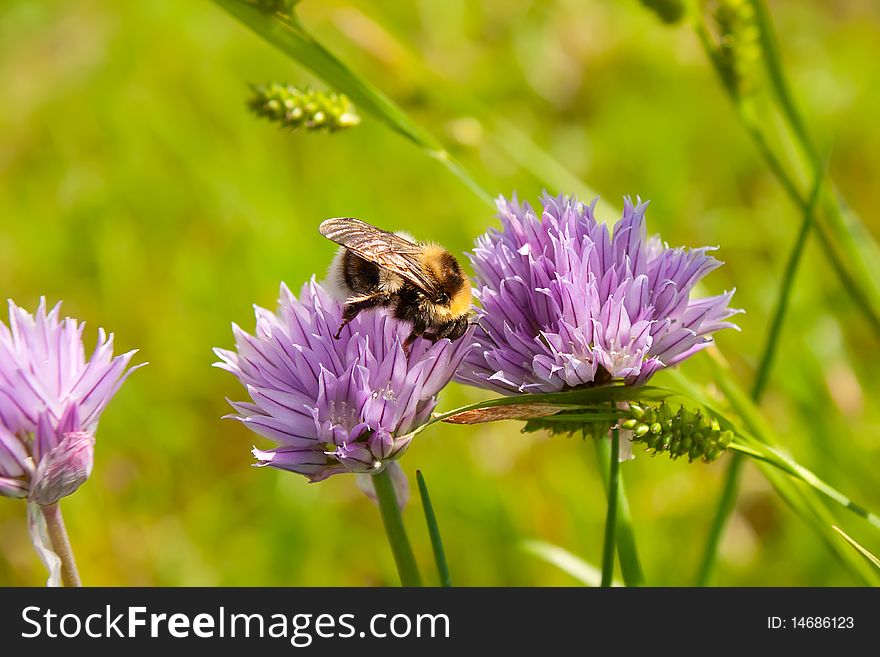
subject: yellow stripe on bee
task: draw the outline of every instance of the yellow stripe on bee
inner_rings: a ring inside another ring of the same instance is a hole
[[[450,310],[453,317],[458,317],[469,312],[472,302],[471,284],[469,280],[465,278],[465,283],[461,290],[453,295],[450,301]]]
[[[442,256],[448,253],[446,249],[439,245],[430,243],[424,245],[420,255],[422,261],[423,267],[428,273],[432,274],[435,280],[442,280],[443,272],[440,265]]]

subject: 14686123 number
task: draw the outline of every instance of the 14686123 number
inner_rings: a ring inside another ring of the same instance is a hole
[[[801,629],[852,629],[854,626],[854,619],[850,616],[838,616],[834,617],[820,616],[804,616],[800,617],[790,617],[790,627]]]

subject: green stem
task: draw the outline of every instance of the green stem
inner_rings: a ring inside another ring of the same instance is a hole
[[[770,13],[765,0],[751,0],[759,30],[761,44],[764,54],[764,60],[771,86],[780,106],[782,114],[809,164],[809,170],[820,168],[820,154],[808,131],[785,76],[780,49]],[[841,243],[847,260],[854,269],[857,280],[864,280],[873,294],[873,304],[880,303],[880,293],[876,286],[870,287],[880,276],[880,250],[874,237],[866,228],[863,222],[847,208],[832,186],[823,196],[823,209],[834,234]]]
[[[772,87],[779,101],[783,114],[786,118],[801,147],[814,167],[818,165],[819,155],[808,133],[806,126],[798,110],[786,81],[782,65],[782,61],[769,11],[763,0],[751,0],[759,30],[761,46],[764,54],[763,58]]]
[[[81,587],[82,585],[76,565],[71,545],[69,541],[60,508],[58,503],[41,506],[42,512],[46,521],[48,533],[53,550],[61,562],[61,575],[63,584],[67,587]]]
[[[387,468],[372,478],[386,533],[397,567],[402,586],[413,587],[422,587],[421,577],[405,530],[400,509],[389,470]]]
[[[612,430],[610,456],[609,481],[603,555],[601,587],[610,587],[612,583],[614,566],[614,553],[616,541],[617,514],[619,491],[619,431],[616,427]]]
[[[864,264],[858,245],[852,238],[852,233],[863,234],[864,230],[855,222],[846,223],[838,203],[829,201],[826,194],[823,204],[825,214],[835,229],[834,233],[845,243],[843,247],[837,247],[827,227],[817,222],[814,227],[823,247],[822,252],[826,257],[840,280],[844,291],[850,295],[857,307],[865,316],[875,330],[880,334],[880,299],[872,285],[873,278]],[[735,88],[729,84],[723,70],[723,65],[716,54],[711,37],[702,21],[698,19],[692,24],[706,54],[734,107],[737,118],[752,140],[771,172],[775,176],[788,197],[802,212],[806,212],[809,202],[799,190],[794,180],[767,141],[763,128],[747,110],[745,104]],[[784,113],[790,125],[794,125],[788,112],[794,111],[791,103]],[[858,269],[861,275],[855,276],[850,273],[847,262]],[[863,242],[867,245],[873,242],[871,237],[866,234]],[[813,150],[812,145],[803,145],[808,153]],[[841,255],[840,248],[846,248],[847,257]],[[786,98],[791,101],[790,97],[785,90]],[[815,164],[810,168],[814,169],[819,165]],[[778,60],[774,67],[779,68]]]
[[[631,587],[645,586],[645,580],[637,550],[631,514],[622,473],[621,471],[618,482],[617,537],[617,553],[621,571],[625,585]],[[610,489],[609,472],[604,466],[610,459],[611,446],[610,441],[600,440],[593,440],[596,452],[596,458],[607,495]],[[611,420],[616,421],[617,414]]]
[[[751,394],[754,401],[759,401],[766,386],[781,333],[783,322],[788,306],[791,293],[794,286],[794,280],[802,256],[809,232],[814,223],[815,209],[822,186],[823,170],[817,168],[815,179],[808,204],[805,210],[803,220],[794,245],[788,259],[780,286],[779,295],[769,329],[765,346]]]
[[[441,537],[426,484],[421,471],[417,470],[416,475],[424,512],[434,555],[440,583],[441,587],[451,587],[452,584],[444,549]]]
[[[811,193],[800,229],[786,265],[779,291],[779,295],[771,321],[764,349],[751,393],[752,400],[757,403],[761,398],[766,387],[782,328],[796,274],[810,230],[814,224],[815,209],[822,186],[824,169],[817,169]],[[727,521],[734,508],[738,489],[738,483],[744,461],[740,454],[735,454],[732,458],[725,475],[725,481],[712,523],[695,585],[704,587],[710,579],[717,557],[717,550]]]
[[[734,454],[731,459],[726,471],[724,486],[716,508],[696,580],[695,585],[701,587],[707,585],[714,569],[717,558],[718,548],[726,523],[734,508],[738,491],[739,479],[745,460],[742,454]]]

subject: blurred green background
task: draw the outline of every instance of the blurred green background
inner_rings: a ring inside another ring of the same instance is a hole
[[[149,366],[131,376],[102,418],[93,478],[62,505],[84,582],[93,585],[378,585],[398,582],[378,512],[347,476],[312,485],[293,474],[251,467],[250,445],[268,445],[236,423],[219,419],[244,392],[232,376],[212,368],[212,347],[232,345],[230,321],[253,329],[252,303],[273,308],[280,280],[295,288],[328,265],[334,247],[315,232],[320,219],[350,214],[464,251],[495,221],[491,211],[445,170],[368,116],[355,130],[335,135],[286,133],[246,112],[247,82],[311,82],[307,75],[211,2],[3,1],[0,17],[0,293],[33,310],[41,294],[87,324],[88,348],[99,325],[116,333],[118,352],[137,347]],[[499,149],[478,117],[460,110],[469,96],[516,125],[617,206],[625,193],[652,199],[648,226],[672,244],[719,244],[726,266],[707,278],[707,292],[736,288],[742,332],[723,331],[717,341],[745,388],[753,379],[782,267],[801,220],[744,135],[691,30],[664,27],[637,2],[454,0],[389,3],[303,0],[299,15],[340,57],[377,84],[450,148],[491,192],[536,199],[543,186]],[[435,427],[420,435],[401,462],[414,485],[415,467],[424,470],[438,515],[455,584],[464,585],[574,585],[576,580],[522,550],[524,538],[550,540],[595,564],[600,561],[605,502],[592,447],[578,440],[522,435],[513,423],[482,427]],[[871,508],[880,508],[880,412],[872,401],[880,392],[878,343],[811,240],[763,407],[796,459]],[[880,131],[880,5],[866,0],[771,2],[793,86],[820,143],[833,146],[830,171],[852,207],[880,234]],[[651,585],[692,583],[729,456],[710,466],[638,456],[623,467],[646,578]],[[786,507],[750,465],[722,547],[716,583],[731,585],[846,585],[856,583],[809,528]],[[24,502],[0,499],[0,585],[41,585],[47,576],[28,540]],[[411,502],[404,515],[427,581],[436,583],[421,508]],[[444,392],[441,409],[478,399],[482,394],[453,384]],[[455,94],[438,93],[416,63],[426,64]],[[702,354],[684,366],[690,377],[705,379]],[[877,537],[855,534],[877,553]]]

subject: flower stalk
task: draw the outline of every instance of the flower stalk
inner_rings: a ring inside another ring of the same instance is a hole
[[[411,587],[422,587],[421,577],[403,522],[401,512],[390,473],[387,468],[372,478],[386,534],[397,568],[402,586]]]
[[[61,562],[61,575],[64,586],[69,587],[81,587],[82,585],[69,539],[58,502],[52,504],[44,505],[40,507],[47,524],[48,533],[53,550]]]
[[[632,519],[622,473],[619,474],[618,481],[617,527],[616,525],[618,560],[624,584],[630,587],[645,586],[645,579],[638,553]],[[610,441],[598,439],[593,441],[595,447],[596,459],[607,495],[609,488],[609,471],[604,465],[610,458]]]
[[[612,585],[614,565],[614,554],[616,542],[617,515],[620,475],[619,450],[619,430],[615,424],[611,434],[611,438],[609,480],[607,500],[607,509],[604,540],[601,587],[606,588]],[[612,410],[616,405],[612,403]]]

